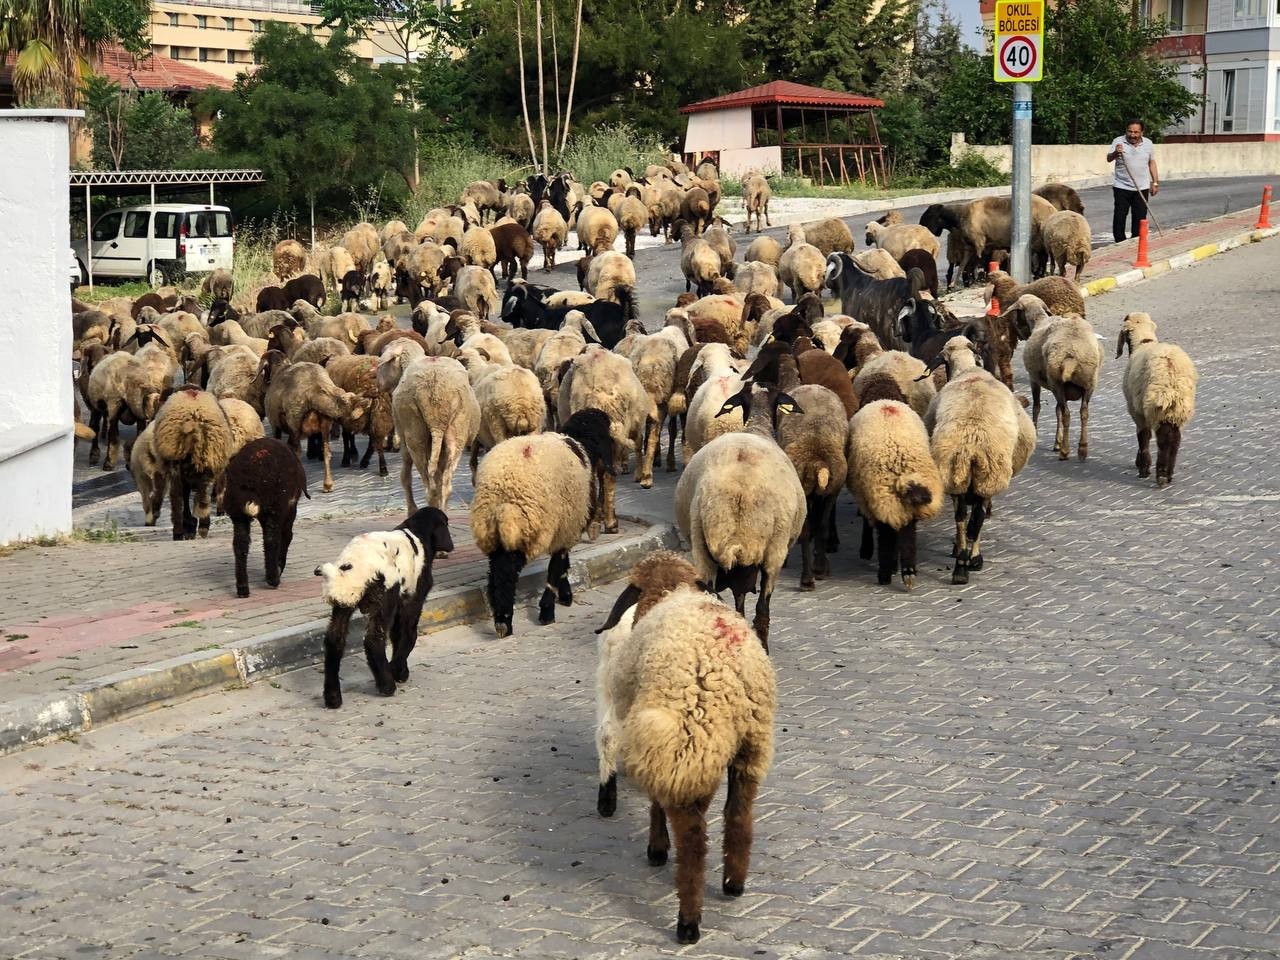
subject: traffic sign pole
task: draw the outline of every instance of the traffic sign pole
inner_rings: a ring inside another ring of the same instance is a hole
[[[1030,254],[1031,224],[1030,212],[1031,174],[1032,86],[1028,83],[1016,83],[1013,87],[1012,202],[1013,216],[1010,258],[1011,274],[1017,283],[1028,283],[1031,276]]]

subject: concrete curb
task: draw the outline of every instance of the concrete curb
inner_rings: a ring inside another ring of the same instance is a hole
[[[177,700],[238,686],[322,661],[327,619],[308,622],[223,648],[201,651],[104,678],[55,693],[25,697],[0,706],[0,754],[16,751],[56,737],[67,737]],[[640,557],[655,549],[680,549],[679,535],[673,525],[626,517],[649,525],[643,533],[609,545],[581,545],[572,558],[570,578],[574,588],[590,588],[620,578]],[[420,628],[426,634],[488,617],[488,607],[481,585],[432,592],[424,606]],[[545,584],[546,559],[528,566],[519,580],[517,604],[539,597]],[[350,636],[359,638],[363,631],[363,616],[354,616]],[[348,642],[347,655],[362,655],[362,642]]]
[[[1280,226],[1266,229],[1251,229],[1215,242],[1201,245],[1190,250],[1153,263],[1150,267],[1128,270],[1115,275],[1095,279],[1080,286],[1081,294],[1086,297],[1095,297],[1114,289],[1124,287],[1175,270],[1187,267],[1195,263],[1250,243],[1261,241],[1280,234]]]

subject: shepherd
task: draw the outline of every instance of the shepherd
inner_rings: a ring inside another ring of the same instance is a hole
[[[1152,141],[1144,136],[1144,122],[1135,119],[1127,122],[1125,135],[1115,138],[1106,159],[1108,163],[1114,163],[1113,190],[1114,203],[1113,230],[1115,241],[1119,243],[1126,241],[1125,230],[1126,215],[1130,220],[1130,236],[1138,236],[1139,222],[1148,216],[1147,198],[1158,194],[1159,187],[1158,173]]]

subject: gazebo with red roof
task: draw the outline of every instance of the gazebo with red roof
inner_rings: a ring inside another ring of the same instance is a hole
[[[689,116],[684,148],[686,162],[693,164],[709,157],[715,159],[723,173],[740,174],[752,169],[795,172],[821,183],[849,184],[854,178],[880,186],[887,180],[884,150],[879,138],[873,111],[885,105],[879,99],[778,80],[680,107],[680,112]]]

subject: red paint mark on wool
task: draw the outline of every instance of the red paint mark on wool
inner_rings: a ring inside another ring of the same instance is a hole
[[[522,453],[523,457],[527,459],[531,459],[532,453],[532,449],[531,445],[527,444],[522,448]]]
[[[735,646],[743,643],[745,639],[737,627],[725,620],[723,616],[716,616],[713,625],[713,630],[717,638],[721,640],[726,646]]]
[[[894,417],[901,415],[899,409],[895,406],[887,404],[880,409],[885,416]]]

